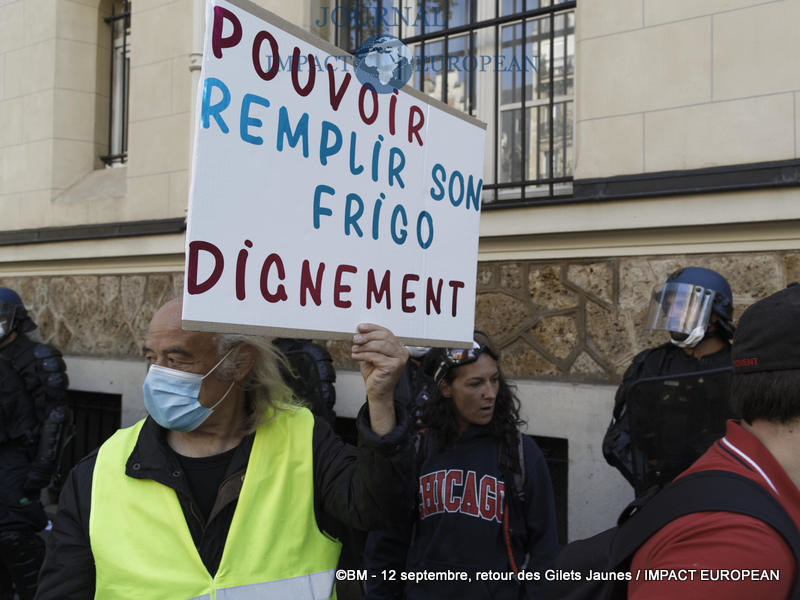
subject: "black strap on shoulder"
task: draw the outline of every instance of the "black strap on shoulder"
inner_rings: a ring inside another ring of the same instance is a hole
[[[682,373],[661,374],[653,376],[644,377],[635,381],[636,384],[651,382],[655,382],[668,381],[678,379],[683,376],[689,376],[695,378],[714,375],[732,371],[733,367],[731,366],[718,367],[696,371],[689,371]]]
[[[620,526],[611,546],[611,566],[623,567],[641,545],[666,524],[682,516],[697,512],[720,511],[747,515],[764,521],[780,534],[793,551],[796,560],[800,565],[800,535],[793,521],[775,498],[760,484],[746,477],[728,471],[711,470],[690,474],[675,480]],[[791,599],[800,600],[800,575]]]
[[[498,467],[506,484],[507,490],[511,487],[509,483],[513,483],[513,490],[520,502],[524,504],[526,500],[524,492],[524,488],[526,481],[526,469],[524,451],[524,434],[517,431],[516,442],[513,446],[509,446],[505,441],[498,442]]]
[[[415,459],[415,473],[416,477],[420,476],[423,463],[428,460],[433,456],[433,442],[431,439],[430,431],[427,427],[423,427],[418,429],[414,437]]]
[[[520,496],[521,501],[524,502],[525,500],[524,488],[526,480],[526,467],[525,462],[523,433],[518,431],[517,438],[517,446],[516,450],[519,469],[514,475],[514,481],[517,492]]]
[[[516,443],[510,446],[505,440],[498,442],[498,468],[505,484],[505,490],[502,528],[507,554],[512,570],[516,573],[527,568],[529,556],[526,550],[527,546],[525,539],[527,532],[526,518],[527,510],[527,500],[524,490],[526,479],[526,472],[523,433],[517,432]]]

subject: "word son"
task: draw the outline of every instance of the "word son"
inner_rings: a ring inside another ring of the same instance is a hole
[[[300,267],[299,286],[292,301],[299,301],[300,306],[306,306],[310,301],[319,307],[323,302],[323,290],[330,290],[330,296],[333,306],[344,309],[350,308],[354,303],[350,298],[351,286],[345,281],[351,277],[364,277],[366,281],[366,292],[361,305],[369,310],[375,305],[383,304],[387,310],[392,310],[393,300],[399,296],[402,313],[415,313],[418,307],[414,302],[419,291],[421,301],[424,286],[424,306],[426,314],[441,314],[449,308],[450,315],[455,318],[458,313],[458,291],[466,286],[463,281],[427,277],[423,286],[419,274],[409,273],[393,276],[387,268],[380,277],[373,269],[361,274],[355,265],[341,264],[332,269],[322,261],[312,268],[310,261],[305,259]],[[222,251],[212,242],[197,240],[190,242],[187,260],[187,290],[190,295],[201,294],[209,291],[217,285],[224,271],[225,263]],[[259,283],[259,293],[269,303],[285,302],[291,300],[286,285],[286,267],[279,253],[270,253],[261,264]],[[235,270],[235,297],[242,302],[247,296],[246,275],[249,250],[254,244],[249,240],[244,240],[244,247],[238,252]],[[198,281],[199,252],[205,252],[211,256],[214,266],[209,276],[202,282]]]

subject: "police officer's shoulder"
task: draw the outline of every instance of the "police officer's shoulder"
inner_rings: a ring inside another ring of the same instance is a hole
[[[634,358],[634,362],[638,361],[642,363],[646,363],[660,362],[663,357],[672,353],[683,352],[683,350],[674,344],[666,342],[660,345],[646,349],[640,353]]]
[[[648,348],[637,353],[632,360],[631,364],[634,365],[640,364],[646,360],[647,356],[655,350],[655,348]]]
[[[644,349],[634,356],[625,374],[625,379],[626,379],[640,369],[648,358],[655,352],[664,350],[662,346],[658,346]]]
[[[54,373],[66,373],[66,365],[60,351],[46,344],[37,343],[33,350],[33,354],[36,360],[38,370],[49,374]]]
[[[662,360],[665,355],[678,348],[674,345],[668,342],[659,346],[648,348],[635,355],[629,366],[623,374],[623,382],[627,382],[649,376],[657,374],[659,368]]]
[[[41,343],[37,343],[33,349],[33,353],[36,363],[36,370],[43,386],[47,388],[56,389],[66,389],[69,384],[67,373],[66,364],[59,350],[47,344]]]
[[[638,359],[643,361],[648,357],[654,355],[658,355],[675,351],[681,351],[681,349],[671,342],[667,341],[659,345],[648,348],[640,352],[634,359],[635,362]]]
[[[33,348],[33,355],[41,362],[51,358],[58,358],[62,357],[62,353],[56,348],[44,343],[36,342]]]

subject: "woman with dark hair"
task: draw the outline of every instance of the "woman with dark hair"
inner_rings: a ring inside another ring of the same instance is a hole
[[[366,598],[373,600],[392,598],[421,599],[539,599],[546,583],[543,571],[551,567],[558,549],[553,494],[544,456],[531,438],[520,434],[519,400],[498,366],[499,355],[486,335],[476,331],[471,349],[432,349],[424,361],[436,384],[428,402],[424,405],[417,447],[418,504],[405,533],[376,532],[371,535],[366,551],[371,580]]]

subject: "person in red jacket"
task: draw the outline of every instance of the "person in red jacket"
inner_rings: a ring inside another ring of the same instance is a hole
[[[733,363],[732,400],[743,418],[728,421],[726,434],[681,475],[708,470],[726,470],[748,477],[761,485],[778,500],[796,526],[800,527],[800,372],[800,285],[793,285],[754,304],[742,316],[733,341],[732,356]],[[792,551],[778,532],[759,519],[729,512],[705,512],[691,514],[672,521],[651,537],[635,554],[631,566],[631,573],[658,569],[695,571],[682,579],[666,577],[656,581],[632,580],[628,588],[628,600],[701,599],[705,600],[788,599],[796,584],[798,569]]]

